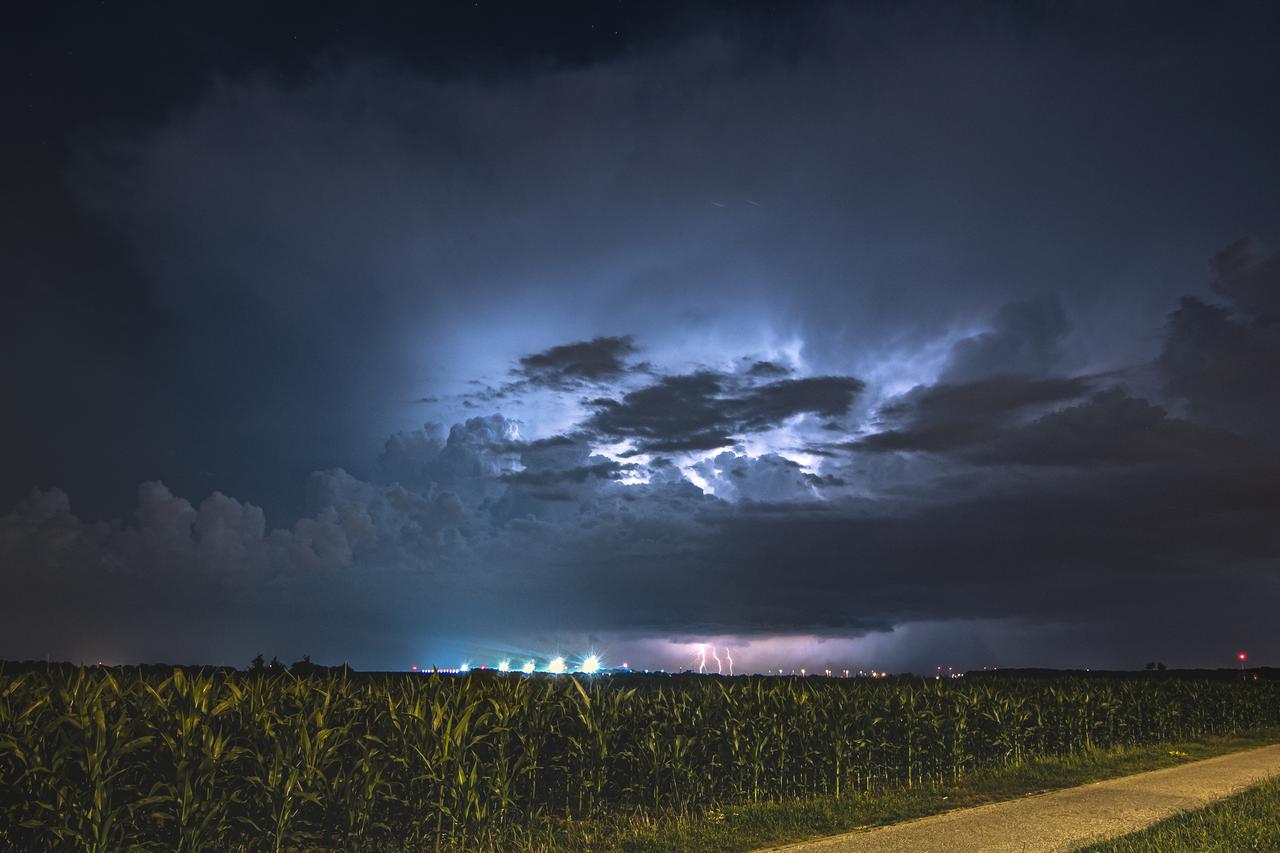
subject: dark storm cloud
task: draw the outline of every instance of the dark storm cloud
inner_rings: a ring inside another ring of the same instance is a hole
[[[1177,463],[1239,466],[1251,458],[1269,457],[1266,448],[1234,434],[1169,416],[1165,409],[1115,387],[1093,392],[1098,377],[1034,380],[1021,377],[998,377],[964,385],[940,385],[916,390],[879,410],[880,419],[895,426],[844,445],[852,450],[876,452],[928,452],[983,465],[1025,465],[1072,466]]]
[[[1256,526],[1260,517],[1280,509],[1280,493],[1269,479],[1273,466],[1268,471],[1189,474],[1155,470],[1141,476],[1111,474],[1081,479],[1037,478],[1032,482],[955,486],[883,516],[867,506],[850,505],[833,512],[765,517],[748,512],[724,516],[718,566],[725,587],[711,605],[719,619],[755,599],[757,617],[783,624],[802,612],[833,629],[951,616],[1057,618],[1100,621],[1144,604],[1152,584],[1159,584],[1161,608],[1194,610],[1194,589],[1203,589],[1205,564],[1217,565],[1213,581],[1262,591],[1275,589],[1274,566],[1253,562],[1273,559],[1278,535]],[[1204,513],[1211,505],[1225,507],[1221,515]],[[1080,587],[1092,591],[1086,596],[1069,594]]]
[[[940,378],[947,382],[958,383],[1012,371],[1041,375],[1051,372],[1062,358],[1061,342],[1071,329],[1066,316],[1056,297],[1042,297],[1034,300],[1012,302],[1005,305],[996,313],[992,330],[958,341],[954,346],[949,366]]]
[[[538,470],[527,470],[503,475],[503,479],[507,482],[523,485],[544,486],[560,483],[581,483],[591,478],[604,479],[617,479],[629,471],[634,470],[636,466],[606,460],[591,465],[579,466],[561,470],[550,469]]]
[[[1280,460],[1240,439],[1169,418],[1157,407],[1112,388],[948,452],[986,473],[947,472],[868,497],[840,496],[854,474],[813,474],[775,453],[752,457],[726,450],[694,466],[718,497],[703,495],[665,458],[645,466],[600,459],[582,435],[521,442],[514,423],[498,416],[396,435],[387,442],[381,481],[364,481],[340,470],[317,472],[308,488],[313,512],[289,529],[267,530],[261,510],[216,493],[195,508],[157,483],[143,486],[133,522],[93,526],[77,520],[61,492],[35,493],[0,523],[4,564],[29,567],[5,581],[11,594],[31,597],[48,588],[76,589],[63,603],[90,630],[99,630],[88,601],[125,607],[137,584],[145,584],[147,600],[186,609],[203,599],[202,614],[231,609],[252,620],[285,595],[292,615],[274,625],[282,638],[336,607],[374,619],[380,648],[401,650],[418,601],[448,600],[456,607],[430,609],[433,632],[537,632],[550,622],[578,632],[606,629],[616,636],[795,633],[851,638],[909,623],[967,620],[1040,620],[1101,632],[1116,619],[1157,631],[1160,616],[1144,617],[1155,586],[1162,611],[1204,611],[1207,589],[1261,606],[1235,607],[1236,630],[1259,630],[1266,602],[1274,600],[1280,531],[1264,521],[1280,512]],[[1003,379],[915,392],[921,408],[1003,413],[1079,397],[1087,381]],[[328,634],[332,648],[360,641],[349,622]],[[622,473],[647,473],[648,483],[620,484]],[[278,635],[254,630],[242,642]],[[9,628],[32,630],[20,617]]]
[[[1241,311],[1263,323],[1273,323],[1280,320],[1280,256],[1275,255],[1259,237],[1253,236],[1239,240],[1216,254],[1213,262],[1214,276],[1212,283],[1213,290],[1227,299]]]
[[[757,387],[742,396],[733,411],[743,430],[759,430],[773,426],[788,418],[801,413],[827,417],[845,414],[854,401],[855,396],[865,388],[865,382],[852,377],[825,376],[776,381]]]
[[[625,394],[620,400],[601,398],[592,401],[596,411],[583,425],[605,438],[634,440],[637,452],[666,452],[716,449],[732,444],[735,437],[772,428],[795,415],[808,414],[827,417],[844,414],[865,384],[852,377],[817,377],[784,380],[742,387],[731,376],[706,370],[692,374],[661,377],[657,382]]]
[[[78,135],[73,168],[63,181],[86,226],[127,260],[129,316],[107,340],[128,368],[131,409],[113,435],[140,436],[136,478],[161,476],[185,492],[213,487],[262,499],[275,517],[296,513],[293,484],[310,470],[339,463],[363,470],[369,446],[420,417],[399,402],[427,395],[455,402],[440,418],[451,421],[502,397],[464,399],[464,382],[478,376],[500,390],[515,359],[547,344],[638,335],[650,358],[692,339],[704,348],[781,364],[766,342],[801,341],[810,373],[865,376],[888,351],[913,351],[1009,302],[1031,304],[964,346],[955,381],[979,371],[1038,373],[1057,360],[1125,362],[1147,357],[1156,330],[1133,330],[1199,282],[1190,275],[1225,229],[1271,227],[1274,196],[1258,190],[1257,169],[1280,139],[1257,94],[1273,91],[1274,65],[1257,50],[1218,52],[1174,26],[1138,43],[1086,11],[1055,12],[1094,33],[1087,52],[1047,19],[998,24],[920,7],[880,16],[829,5],[798,9],[789,27],[722,27],[717,14],[684,33],[592,63],[547,63],[479,75],[416,70],[377,52],[320,57],[287,79],[269,70],[207,75],[210,84],[150,119]],[[102,359],[78,327],[57,336],[55,383],[95,388],[79,366]],[[1055,339],[1059,317],[1036,296],[1055,291],[1079,318],[1066,341]],[[98,466],[48,464],[35,481],[77,483]],[[1261,33],[1246,17],[1205,15],[1208,31]],[[62,457],[38,425],[23,428],[41,460]],[[69,329],[61,299],[40,310],[41,325]],[[1252,133],[1223,133],[1247,107],[1256,125]],[[28,412],[49,382],[23,384]],[[1162,241],[1133,240],[1136,224]],[[1115,287],[1116,269],[1141,284]]]
[[[555,346],[541,352],[521,357],[516,374],[531,384],[563,389],[575,387],[583,382],[600,383],[619,379],[629,370],[625,359],[637,351],[632,338],[628,336],[616,337],[598,337],[591,340]]]
[[[716,633],[852,636],[928,623],[947,646],[975,619],[1022,626],[1013,634],[1051,663],[1074,662],[1061,639],[1091,631],[1098,664],[1125,664],[1147,634],[1188,662],[1213,662],[1217,647],[1272,638],[1279,572],[1276,260],[1255,240],[1226,248],[1207,283],[1200,270],[1226,235],[1280,229],[1280,197],[1269,175],[1280,140],[1277,112],[1258,109],[1279,87],[1273,14],[1254,7],[1149,16],[1147,10],[1064,6],[994,16],[919,5],[882,13],[814,5],[780,26],[739,26],[728,12],[684,33],[586,60],[425,73],[380,51],[312,56],[286,77],[271,69],[197,75],[208,84],[137,119],[76,133],[71,167],[55,183],[87,240],[31,240],[23,204],[0,235],[24,247],[0,257],[0,277],[19,282],[17,304],[0,318],[17,404],[0,431],[13,510],[0,520],[0,655],[141,658],[244,661],[256,650],[394,666],[459,637],[525,637],[556,628],[647,639]],[[107,501],[141,481],[132,502]],[[625,439],[631,456],[600,456]]]
[[[628,393],[620,401],[604,398],[593,400],[597,412],[585,425],[604,436],[635,439],[641,444],[635,451],[665,452],[714,449],[732,443],[732,426],[728,423],[719,401],[723,386],[723,377],[710,371],[683,376],[669,376],[652,385]]]
[[[1128,395],[1121,389],[1114,388],[1094,394],[1087,402],[1051,412],[1026,425],[996,432],[974,443],[967,451],[969,457],[984,464],[1075,465],[1135,465],[1169,463],[1185,463],[1237,470],[1253,462],[1275,461],[1268,450],[1236,435],[1168,416],[1164,408]]]
[[[1023,376],[998,376],[962,384],[943,384],[915,389],[879,410],[879,417],[890,427],[853,442],[852,447],[872,451],[914,450],[946,451],[983,442],[1030,410],[1082,397],[1089,392],[1091,383],[1087,378],[1036,379]]]
[[[1167,395],[1186,404],[1189,414],[1201,420],[1274,441],[1280,426],[1280,395],[1275,392],[1280,371],[1280,259],[1255,238],[1236,242],[1215,256],[1213,290],[1230,301],[1228,306],[1218,306],[1190,296],[1170,315],[1166,342],[1158,362]]]
[[[1149,600],[1152,583],[1160,585],[1162,608],[1193,608],[1211,585],[1263,603],[1275,597],[1277,534],[1264,520],[1280,512],[1280,458],[1244,438],[1169,416],[1161,407],[1114,388],[1095,390],[1102,378],[1003,376],[917,388],[879,408],[878,419],[895,427],[851,443],[855,463],[815,474],[783,456],[723,451],[692,466],[717,497],[704,496],[668,459],[623,464],[591,454],[592,440],[628,437],[642,448],[719,442],[774,426],[795,414],[843,415],[864,385],[848,376],[763,381],[748,375],[704,371],[661,377],[589,412],[578,431],[530,441],[520,437],[516,423],[498,415],[400,433],[387,440],[376,481],[333,470],[314,473],[307,489],[312,513],[287,529],[269,530],[260,509],[217,493],[195,507],[157,483],[143,486],[132,524],[85,525],[59,492],[35,493],[0,524],[6,562],[34,569],[6,582],[19,597],[73,583],[87,599],[65,604],[87,627],[95,624],[87,600],[127,607],[134,583],[146,583],[148,599],[182,610],[200,598],[212,612],[269,613],[265,588],[290,597],[293,616],[277,628],[297,631],[341,600],[346,613],[367,612],[392,648],[413,618],[388,602],[406,595],[444,595],[456,603],[488,597],[492,616],[434,614],[434,630],[536,631],[549,620],[574,630],[607,629],[622,635],[797,632],[846,637],[891,630],[896,625],[964,620],[1041,620],[1094,632]],[[924,450],[985,473],[973,477],[955,468],[928,477],[891,479],[883,493],[854,498],[848,490],[871,483],[856,471],[857,457],[871,451]],[[618,482],[627,475],[644,475],[635,486]],[[1253,625],[1256,614],[1246,608],[1240,624]],[[339,630],[334,644],[357,641]],[[495,593],[519,608],[494,603]]]
[[[815,486],[820,488],[839,487],[849,486],[849,482],[843,478],[832,475],[825,475],[821,476],[807,472],[805,475],[806,480]]]
[[[756,360],[746,371],[748,376],[763,378],[778,378],[789,375],[793,371],[789,368],[770,361]]]

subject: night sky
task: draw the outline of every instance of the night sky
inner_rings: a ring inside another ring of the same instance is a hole
[[[1230,666],[1242,647],[1255,663],[1280,665],[1280,260],[1280,6],[1275,3],[408,3],[404,4],[16,3],[0,12],[0,338],[6,409],[0,421],[0,657],[246,664],[255,652],[377,669],[598,650],[608,663],[683,669],[703,642],[730,649],[739,669],[1061,667]]]

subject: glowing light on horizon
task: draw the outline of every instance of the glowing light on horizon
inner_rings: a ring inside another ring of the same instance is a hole
[[[527,660],[522,667],[522,672],[527,675],[529,674],[533,674],[536,668],[535,661],[531,660]]]
[[[467,662],[463,662],[460,666],[458,670],[461,673],[465,673],[469,672],[470,668],[470,664]]]
[[[587,674],[597,673],[600,668],[600,661],[597,655],[592,654],[587,656],[583,661],[580,668],[580,672]]]
[[[510,664],[508,660],[503,660],[498,663],[497,668],[499,672],[508,672],[510,668]]]
[[[547,668],[547,671],[553,674],[563,674],[566,670],[566,663],[564,658],[560,656],[557,656],[550,661]]]

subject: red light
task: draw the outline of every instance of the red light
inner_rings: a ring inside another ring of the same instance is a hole
[[[1238,653],[1238,658],[1240,661],[1244,661],[1247,659],[1247,655],[1244,651]]]

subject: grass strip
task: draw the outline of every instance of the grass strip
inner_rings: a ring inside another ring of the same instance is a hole
[[[1189,853],[1236,853],[1240,851],[1280,851],[1280,777],[1204,808],[1182,813],[1155,824],[1147,829],[1084,848],[1082,853]]]
[[[929,785],[835,798],[819,797],[783,802],[710,806],[695,813],[662,813],[646,811],[589,821],[554,821],[537,832],[532,850],[643,852],[647,851],[748,851],[923,817],[949,811],[1169,767],[1280,741],[1280,730],[1273,729],[1240,736],[1218,737],[1116,750],[1097,750],[1066,757],[1035,759],[1015,767],[979,771],[955,784]],[[1273,847],[1220,849],[1280,849]],[[1280,825],[1280,818],[1273,816],[1273,825]]]

